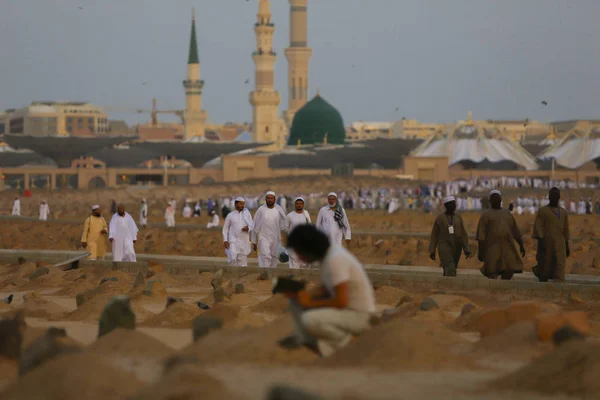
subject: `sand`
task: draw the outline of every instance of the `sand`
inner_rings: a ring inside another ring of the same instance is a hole
[[[259,313],[267,313],[276,315],[280,315],[286,313],[288,309],[288,300],[282,295],[278,294],[272,296],[268,299],[254,306],[250,307],[251,311]]]
[[[140,326],[155,327],[184,328],[191,328],[193,319],[203,312],[194,304],[176,303],[167,308],[162,312],[147,319]]]
[[[98,354],[117,356],[141,356],[155,358],[163,358],[168,356],[174,352],[172,348],[157,340],[139,331],[119,328],[97,339],[95,342],[88,346],[88,351]]]
[[[388,286],[380,286],[375,291],[375,297],[377,304],[385,305],[394,306],[398,305],[402,298],[408,294],[400,289]]]
[[[107,359],[99,355],[88,353],[81,353],[63,356],[47,362],[32,371],[10,385],[2,394],[4,398],[15,400],[28,400],[32,399],[47,400],[77,399],[96,400],[112,400],[125,399],[142,389],[142,384],[133,376],[124,371],[112,367]]]
[[[351,342],[347,347],[340,350],[329,357],[320,361],[320,365],[331,367],[346,367],[359,365],[367,367],[395,370],[409,369],[414,370],[434,370],[438,369],[464,367],[465,361],[458,355],[453,353],[459,346],[465,344],[465,340],[438,322],[430,322],[416,321],[411,319],[395,318],[388,322],[373,328]]]
[[[515,372],[492,382],[490,386],[497,389],[519,391],[525,391],[541,393],[549,395],[558,394],[566,394],[574,396],[584,396],[588,398],[598,398],[600,391],[600,343],[588,343],[581,341],[575,341],[561,346],[552,352],[541,357]]]

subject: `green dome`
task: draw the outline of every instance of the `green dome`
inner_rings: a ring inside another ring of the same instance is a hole
[[[345,130],[343,120],[338,110],[317,94],[312,100],[308,102],[295,113],[291,127],[288,145],[296,145],[299,139],[302,145],[307,144],[323,143],[325,135],[327,135],[327,144],[343,144],[345,141]]]

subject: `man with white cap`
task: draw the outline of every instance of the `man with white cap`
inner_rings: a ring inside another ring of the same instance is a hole
[[[252,242],[255,250],[259,252],[258,259],[259,267],[264,268],[275,268],[278,263],[278,258],[281,245],[281,231],[285,231],[285,224],[286,216],[282,208],[276,204],[276,197],[274,192],[268,191],[265,197],[265,204],[258,208],[255,214],[254,221],[254,228],[252,231]]]
[[[337,194],[333,192],[328,194],[328,204],[320,209],[316,223],[316,227],[328,235],[332,244],[342,244],[342,239],[345,238],[347,243],[349,243],[351,239],[351,230],[345,209],[339,203]]]
[[[289,234],[297,225],[311,224],[311,219],[309,213],[304,208],[305,200],[301,197],[297,197],[294,201],[295,210],[289,213],[286,217],[286,230]],[[290,268],[302,268],[306,267],[306,263],[301,260],[293,251],[292,249],[288,249],[289,263]]]
[[[249,211],[245,207],[245,200],[241,196],[234,199],[234,211],[229,213],[225,219],[222,231],[223,235],[224,245],[230,266],[247,267],[247,258],[251,251],[250,234],[254,226],[252,218]]]
[[[46,201],[44,200],[42,200],[41,204],[40,202],[39,216],[39,220],[42,221],[47,221],[50,211],[49,207]]]
[[[82,247],[90,253],[89,260],[103,259],[106,251],[106,236],[108,233],[108,228],[105,219],[102,217],[99,205],[92,205],[92,215],[85,220],[81,243]]]
[[[18,197],[15,197],[13,204],[12,211],[12,216],[20,216],[21,214],[21,212],[20,201]]]
[[[138,229],[133,219],[129,214],[125,212],[125,208],[123,204],[119,204],[117,208],[117,212],[111,219],[109,227],[109,240],[112,244],[112,249],[113,261],[118,262],[124,261],[135,262],[136,258],[134,246],[137,240]]]
[[[477,229],[478,251],[478,259],[484,263],[483,267],[480,270],[482,274],[490,279],[496,279],[500,276],[504,280],[508,280],[512,279],[514,273],[520,273],[523,269],[523,263],[521,257],[525,257],[525,251],[520,231],[513,215],[507,210],[501,207],[502,199],[500,191],[493,189],[490,193],[490,202],[491,208],[483,213],[480,218]],[[520,250],[520,257],[514,245],[513,240],[519,244]]]
[[[146,199],[142,199],[141,203],[140,212],[140,226],[142,227],[146,227],[148,223],[148,207]]]
[[[440,260],[440,264],[443,270],[443,276],[456,276],[458,265],[463,250],[466,257],[470,257],[470,251],[468,241],[468,234],[464,223],[460,214],[456,213],[456,201],[454,196],[447,196],[443,201],[446,211],[438,216],[435,221],[432,229],[429,248],[430,258],[435,262],[437,249]]]

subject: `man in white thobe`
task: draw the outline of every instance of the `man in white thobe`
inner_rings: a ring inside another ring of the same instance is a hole
[[[294,202],[295,210],[289,213],[286,217],[286,230],[289,234],[297,225],[311,224],[311,219],[309,213],[304,208],[305,200],[301,197],[297,197]],[[297,256],[292,249],[286,249],[289,257],[289,267],[293,269],[302,268],[306,268],[306,263]]]
[[[209,213],[209,217],[211,217],[211,223],[210,221],[207,225],[207,228],[215,228],[219,227],[220,223],[220,219],[218,214],[214,209]]]
[[[42,221],[47,221],[50,211],[49,207],[46,201],[44,200],[43,200],[40,205],[39,214],[39,220]]]
[[[285,224],[286,216],[282,208],[276,204],[276,197],[274,192],[268,191],[265,197],[265,203],[256,211],[254,219],[254,228],[252,232],[252,241],[255,251],[259,251],[258,259],[259,267],[264,268],[275,268],[278,263],[278,258],[281,245],[281,231],[285,231]]]
[[[166,226],[169,227],[175,227],[175,209],[173,205],[169,204],[166,209],[165,212],[164,219],[165,217]]]
[[[186,203],[183,210],[182,215],[183,218],[191,218],[193,213],[189,203]]]
[[[126,214],[124,205],[120,204],[117,208],[117,212],[111,219],[109,226],[109,240],[112,245],[113,262],[119,262],[124,261],[135,262],[136,260],[134,245],[137,240],[138,229],[132,217],[127,212]]]
[[[586,212],[586,203],[583,198],[581,198],[578,204],[577,214],[582,215],[584,215]]]
[[[351,239],[351,230],[345,209],[342,208],[338,201],[337,193],[332,192],[328,194],[328,204],[320,209],[316,223],[317,228],[328,235],[331,243],[341,245],[344,237],[348,244]]]
[[[141,203],[140,212],[140,226],[142,227],[146,227],[148,223],[148,206],[146,200],[147,199],[142,199]]]
[[[13,203],[12,211],[12,215],[15,216],[20,216],[21,214],[20,201],[18,197],[15,197],[15,199]]]
[[[254,225],[250,212],[245,207],[245,201],[242,197],[238,197],[234,201],[235,210],[228,214],[225,219],[223,229],[222,229],[224,244],[229,265],[232,266],[247,267],[247,258],[251,251],[250,238],[250,231],[253,229]]]

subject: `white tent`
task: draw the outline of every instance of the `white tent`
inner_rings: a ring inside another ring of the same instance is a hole
[[[490,131],[467,124],[459,127],[452,133],[439,132],[431,137],[414,150],[410,155],[418,157],[448,157],[450,166],[465,161],[480,163],[486,161],[493,163],[509,161],[527,170],[534,170],[539,168],[534,156],[529,153],[517,142],[505,138],[496,130]]]
[[[540,154],[538,158],[542,160],[548,160],[555,159],[557,164],[563,167],[571,169],[577,169],[590,161],[600,159],[600,128],[594,128],[585,133],[578,131],[572,131],[556,144],[550,147]]]

